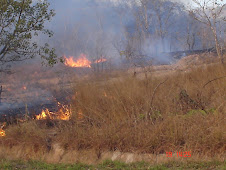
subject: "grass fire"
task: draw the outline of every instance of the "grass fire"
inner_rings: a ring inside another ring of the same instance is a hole
[[[65,56],[65,65],[71,67],[91,67],[91,62],[87,59],[85,54],[81,54],[77,60],[75,61],[74,62],[74,58],[72,57],[66,58]]]
[[[36,115],[36,119],[39,120],[51,119],[52,120],[56,119],[61,120],[69,120],[71,115],[71,111],[69,107],[70,106],[64,105],[62,105],[62,104],[58,102],[58,106],[59,110],[56,112],[52,112],[47,109],[43,110],[42,109],[42,113],[38,115]]]
[[[64,57],[65,61],[65,65],[69,67],[79,67],[77,68],[81,67],[80,68],[84,67],[91,68],[91,64],[92,62],[88,60],[86,55],[85,54],[81,54],[76,61],[75,59],[74,61],[74,57],[73,56],[68,58],[66,57]],[[107,61],[107,59],[103,58],[99,59],[98,59],[93,62],[94,63],[102,63]]]
[[[49,1],[10,0],[0,2],[0,156],[0,169],[61,169],[169,169],[225,169],[226,129],[225,115],[226,111],[226,68],[225,61],[226,57],[225,36],[224,31],[226,27],[224,20],[225,12],[225,4],[216,0],[191,0],[190,6],[181,1],[165,0],[114,0],[109,1],[85,0]]]

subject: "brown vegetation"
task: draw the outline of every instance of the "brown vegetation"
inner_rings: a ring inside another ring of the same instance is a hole
[[[226,137],[224,132],[226,128],[225,120],[226,106],[225,94],[226,88],[226,68],[223,64],[214,64],[191,68],[191,71],[187,72],[176,71],[172,75],[158,76],[154,76],[150,73],[148,78],[143,79],[129,75],[119,79],[114,78],[114,81],[100,81],[94,79],[77,83],[75,90],[75,98],[72,104],[73,115],[70,121],[45,120],[41,121],[33,120],[16,125],[9,126],[6,130],[6,137],[0,137],[0,147],[12,149],[18,147],[23,148],[24,152],[29,150],[24,158],[35,158],[32,156],[51,152],[56,144],[59,148],[59,152],[69,151],[94,150],[97,157],[101,157],[103,152],[110,151],[115,151],[147,154],[165,154],[165,152],[189,151],[194,155],[198,155],[204,157],[225,158],[224,152],[226,148]],[[1,156],[6,157],[2,150]]]

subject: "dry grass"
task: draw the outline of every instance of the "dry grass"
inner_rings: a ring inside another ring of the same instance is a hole
[[[11,147],[17,145],[22,145],[32,148],[33,153],[41,151],[49,152],[52,143],[59,143],[66,150],[73,150],[94,149],[99,156],[103,151],[114,151],[148,153],[159,154],[167,152],[190,151],[194,154],[204,155],[209,157],[224,156],[226,138],[225,133],[226,125],[225,121],[226,105],[226,98],[225,94],[226,88],[226,65],[216,64],[190,69],[193,71],[185,72],[177,72],[170,76],[166,76],[156,77],[151,75],[146,79],[142,79],[128,75],[126,77],[118,79],[114,78],[114,81],[97,81],[94,79],[77,83],[75,90],[75,99],[72,104],[73,110],[73,116],[71,120],[67,122],[61,121],[55,122],[46,120],[42,122],[32,121],[10,127],[6,131],[6,137],[0,139],[0,145],[7,147]],[[217,78],[217,80],[210,81]]]

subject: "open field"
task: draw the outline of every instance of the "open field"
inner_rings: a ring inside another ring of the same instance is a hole
[[[73,89],[74,91],[71,104],[71,110],[72,114],[69,121],[55,120],[47,119],[43,120],[27,119],[21,123],[9,125],[5,130],[6,136],[0,138],[0,157],[6,159],[39,160],[51,163],[69,163],[80,162],[90,164],[97,164],[107,159],[126,162],[127,163],[143,161],[155,164],[168,163],[172,161],[180,161],[184,162],[191,161],[212,161],[216,160],[222,163],[225,159],[226,141],[225,131],[226,127],[225,117],[226,109],[226,102],[225,98],[226,84],[225,78],[226,72],[226,66],[218,63],[211,63],[189,68],[189,71],[174,70],[168,74],[162,74],[156,77],[156,73],[149,72],[148,75],[141,78],[142,73],[135,76],[128,73],[121,73],[119,78],[115,74],[113,78],[106,74],[101,77],[92,77],[85,80],[76,81]],[[182,157],[177,155],[177,152],[183,152]],[[166,153],[172,153],[172,157],[168,157]]]

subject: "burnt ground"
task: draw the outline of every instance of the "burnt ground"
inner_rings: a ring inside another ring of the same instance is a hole
[[[2,75],[1,83],[2,87],[1,101],[0,108],[0,122],[7,120],[6,122],[13,123],[19,118],[23,118],[25,113],[29,115],[32,118],[35,114],[40,114],[42,110],[47,108],[51,111],[56,111],[58,101],[62,104],[69,104],[73,93],[73,83],[76,78],[75,73],[78,70],[69,68],[59,65],[55,68],[50,68],[33,65],[27,65],[29,66],[18,67],[14,67],[14,74],[8,74]]]

